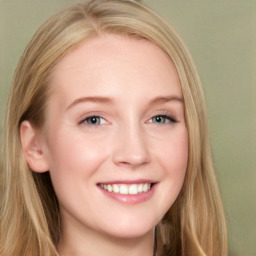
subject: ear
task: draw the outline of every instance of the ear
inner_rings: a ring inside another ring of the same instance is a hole
[[[26,120],[21,123],[20,129],[20,133],[22,148],[27,162],[29,166],[33,171],[41,173],[49,171],[48,170],[48,164],[46,154],[46,149],[43,143],[42,137],[39,130],[35,129],[30,122]]]

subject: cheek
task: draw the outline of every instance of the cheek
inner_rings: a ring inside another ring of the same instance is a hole
[[[51,157],[50,174],[54,189],[60,205],[61,209],[70,213],[75,213],[76,216],[79,216],[79,212],[83,207],[81,205],[81,198],[83,198],[83,202],[88,202],[85,204],[89,205],[91,197],[90,193],[95,186],[95,174],[100,167],[105,158],[104,153],[98,143],[93,143],[87,140],[82,140],[73,136],[61,136],[62,138],[56,136],[50,151]]]
[[[175,135],[170,138],[165,140],[160,146],[162,148],[158,148],[158,153],[157,153],[160,160],[158,161],[161,163],[166,175],[170,176],[173,178],[181,176],[182,179],[182,177],[186,171],[188,159],[188,138],[187,131],[186,129],[182,129],[179,133],[173,134]]]
[[[170,149],[169,158],[169,162],[170,168],[168,174],[171,180],[175,180],[179,190],[181,188],[183,184],[183,183],[187,168],[188,158],[188,138],[187,131],[185,131],[173,141],[172,146]]]
[[[91,178],[98,168],[101,165],[105,158],[104,153],[98,143],[94,143],[94,142],[80,136],[76,136],[76,134],[72,134],[61,132],[55,134],[54,139],[49,145],[49,159],[50,173],[52,178],[53,184],[55,189],[65,189],[69,188],[71,189],[77,186],[79,182],[87,183],[91,181]]]
[[[174,176],[175,174],[179,176],[179,174],[184,176],[185,173],[187,168],[188,156],[188,142],[187,133],[186,133],[178,139],[174,141],[172,146],[170,150],[170,164],[177,168],[172,169],[175,171],[173,172],[171,172]]]
[[[158,155],[159,162],[163,171],[161,179],[163,181],[160,183],[161,189],[161,193],[159,196],[159,207],[164,206],[166,212],[172,205],[175,201],[179,194],[181,190],[183,185],[187,167],[188,157],[188,139],[187,132],[185,131],[178,135],[174,136],[171,140],[167,140],[168,142],[163,143],[161,150],[157,149],[160,153]]]

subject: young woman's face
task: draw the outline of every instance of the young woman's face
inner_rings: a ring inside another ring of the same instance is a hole
[[[46,159],[55,191],[59,201],[63,231],[91,232],[125,238],[137,237],[149,234],[175,201],[182,187],[186,170],[188,155],[188,137],[184,117],[184,108],[180,86],[179,79],[172,63],[162,50],[148,41],[111,35],[106,35],[88,40],[69,53],[58,63],[53,71],[50,82],[52,90],[46,110],[47,118],[44,131]]]

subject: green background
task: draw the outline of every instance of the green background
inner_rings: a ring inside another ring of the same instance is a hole
[[[190,49],[195,61],[204,86],[207,101],[212,145],[215,164],[227,215],[230,243],[230,256],[256,256],[256,136],[256,0],[225,0],[221,1],[199,0],[145,0],[144,2],[166,18],[176,29],[181,35]],[[8,92],[14,71],[20,57],[26,45],[35,31],[44,20],[58,10],[78,1],[66,0],[0,0],[0,125],[1,135]]]

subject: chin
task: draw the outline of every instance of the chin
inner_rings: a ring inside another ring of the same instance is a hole
[[[145,236],[149,234],[151,234],[158,222],[156,221],[145,221],[145,219],[141,221],[129,221],[127,218],[126,220],[113,222],[109,225],[105,226],[104,230],[103,232],[111,236],[116,238],[127,239],[137,238]]]

